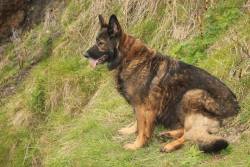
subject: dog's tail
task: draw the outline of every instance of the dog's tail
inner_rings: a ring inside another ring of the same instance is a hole
[[[189,134],[189,138],[190,140],[195,142],[198,146],[200,150],[205,152],[206,153],[213,153],[221,151],[221,150],[226,148],[229,144],[225,139],[219,136],[214,135],[210,134],[207,132],[203,130],[203,131],[204,132],[200,131],[197,133]]]
[[[204,138],[197,140],[197,144],[198,144],[200,150],[205,152],[208,153],[217,152],[221,151],[221,150],[226,148],[229,144],[228,143],[225,139],[221,137],[208,134],[209,135],[207,135],[205,140],[201,140]]]

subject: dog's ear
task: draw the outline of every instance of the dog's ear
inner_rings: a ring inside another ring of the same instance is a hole
[[[120,37],[121,33],[122,35],[122,30],[118,20],[116,16],[115,15],[111,15],[110,20],[109,18],[108,31],[110,36],[115,37]]]
[[[102,15],[98,15],[99,21],[101,27],[107,26],[107,24]]]

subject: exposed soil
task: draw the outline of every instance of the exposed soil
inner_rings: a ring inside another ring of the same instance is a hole
[[[0,62],[3,54],[4,53],[5,47],[6,42],[8,42],[13,30],[19,30],[23,31],[33,27],[34,25],[39,23],[43,20],[47,10],[51,10],[56,7],[60,6],[61,7],[65,6],[66,2],[63,0],[52,0],[54,1],[48,0],[0,0]],[[40,61],[44,59],[44,53],[39,53],[39,55],[33,60],[31,64],[26,67],[22,69],[16,74],[10,77],[6,80],[0,86],[0,106],[3,102],[5,98],[15,94],[19,84],[24,80],[29,73],[33,66],[37,65]],[[51,52],[51,48],[47,48],[47,52]],[[46,53],[49,54],[51,53]]]
[[[1,0],[0,3],[0,44],[6,41],[8,41],[8,37],[10,37],[13,31],[16,30],[25,30],[31,27],[35,24],[40,22],[42,19],[44,15],[46,6],[50,3],[50,0]]]
[[[5,38],[11,34],[12,29],[16,29],[17,28],[23,23],[25,19],[25,15],[28,8],[28,1],[24,0],[1,0],[0,5],[0,42]]]
[[[32,62],[29,66],[25,67],[18,72],[18,73],[13,76],[9,77],[5,82],[4,80],[4,84],[0,85],[0,106],[3,104],[4,100],[5,99],[10,96],[15,94],[18,87],[26,77],[34,66],[36,65],[45,58],[46,54],[40,52],[37,57],[34,58]],[[48,54],[49,56],[53,48],[47,48],[49,49],[45,52],[50,52]],[[51,46],[51,42],[50,45],[48,46]],[[49,41],[52,42],[52,40]]]

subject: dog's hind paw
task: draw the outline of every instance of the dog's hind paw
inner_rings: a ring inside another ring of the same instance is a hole
[[[167,153],[169,153],[175,150],[176,149],[165,147],[167,146],[163,146],[160,148],[160,152]]]
[[[158,136],[160,137],[164,137],[171,138],[171,136],[169,132],[164,132],[166,131],[159,133]]]

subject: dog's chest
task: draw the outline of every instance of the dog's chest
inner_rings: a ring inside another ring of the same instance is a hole
[[[137,76],[137,73],[132,73],[134,74],[129,73],[126,71],[120,71],[122,72],[118,73],[116,81],[117,81],[117,88],[119,92],[123,95],[128,102],[135,101],[139,96],[139,91],[143,85],[144,84],[142,80]]]
[[[118,74],[117,79],[117,87],[118,91],[122,93],[122,94],[126,94],[127,97],[133,93],[133,87],[131,83],[131,79],[127,76],[123,74],[125,73],[120,72],[122,73]]]
[[[130,103],[131,99],[130,101],[130,97],[127,91],[127,88],[124,78],[122,78],[122,76],[118,74],[116,80],[116,85],[117,85],[116,87],[119,93]]]

